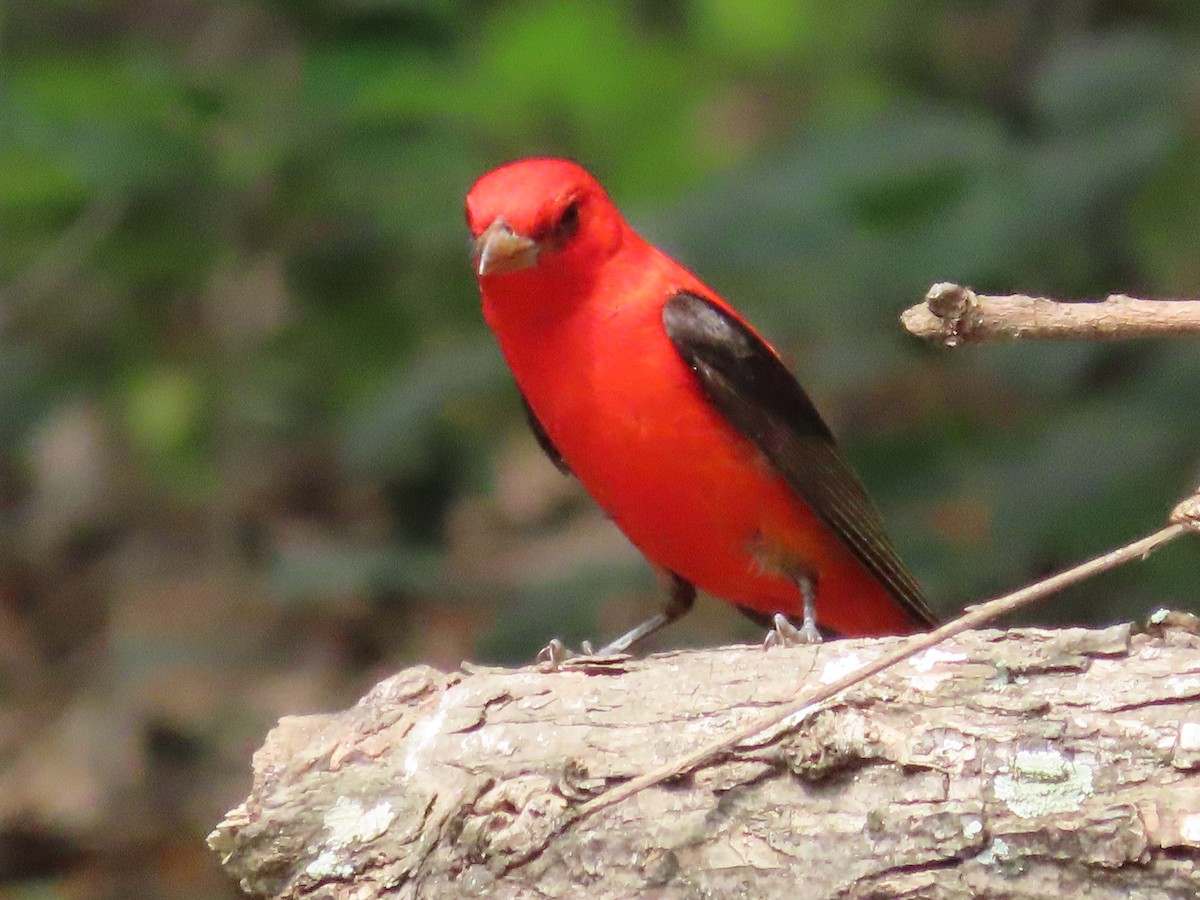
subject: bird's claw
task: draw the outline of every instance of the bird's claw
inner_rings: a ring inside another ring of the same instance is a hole
[[[823,639],[814,621],[806,620],[799,629],[785,616],[781,613],[776,613],[772,620],[772,628],[767,634],[763,642],[764,650],[775,646],[786,647],[802,645],[811,645],[821,643]]]
[[[534,661],[539,664],[546,664],[551,670],[559,668],[561,664],[575,655],[560,639],[554,638],[549,641],[547,645],[540,650]]]
[[[565,662],[576,658],[593,656],[594,652],[591,642],[586,640],[580,643],[580,652],[571,651],[559,638],[554,638],[536,655],[535,662],[541,664],[546,664],[551,671],[560,668]]]

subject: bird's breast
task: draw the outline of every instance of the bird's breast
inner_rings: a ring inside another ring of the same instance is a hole
[[[604,293],[589,307],[578,307],[543,329],[517,328],[508,338],[497,328],[502,347],[522,392],[559,453],[594,499],[647,557],[713,593],[754,604],[760,594],[791,594],[795,590],[780,572],[764,572],[762,546],[783,548],[771,559],[792,554],[799,568],[808,565],[807,550],[816,550],[820,526],[751,443],[739,434],[705,398],[695,377],[669,340],[662,321],[662,307],[674,291],[664,287],[635,304],[606,302]]]

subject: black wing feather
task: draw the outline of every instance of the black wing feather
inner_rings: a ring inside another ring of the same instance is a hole
[[[529,426],[539,446],[559,471],[566,475],[572,474],[568,465],[541,424],[528,401],[522,393],[521,397]]]
[[[664,305],[663,320],[669,338],[688,366],[694,371],[706,396],[735,428],[761,450],[771,464],[868,571],[910,615],[915,623],[936,625],[936,619],[924,601],[919,585],[899,558],[885,530],[884,523],[855,474],[842,459],[833,436],[814,405],[788,369],[756,334],[713,302],[693,293],[679,292]]]

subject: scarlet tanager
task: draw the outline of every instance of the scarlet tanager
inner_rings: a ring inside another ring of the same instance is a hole
[[[804,624],[789,637],[819,641],[818,624],[846,637],[906,633],[935,623],[915,580],[897,556],[879,514],[844,459],[822,417],[775,351],[735,310],[688,270],[635,234],[595,178],[572,161],[530,158],[505,165],[479,178],[465,198],[484,315],[521,390],[532,428],[544,450],[563,471],[573,474],[634,545],[671,580],[670,599],[663,611],[601,651],[620,652],[690,609],[698,588],[725,600],[757,620],[784,628],[790,619]]]

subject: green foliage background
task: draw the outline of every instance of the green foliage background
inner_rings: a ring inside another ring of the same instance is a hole
[[[613,634],[656,602],[647,571],[576,491],[540,474],[509,379],[478,314],[460,198],[478,174],[519,155],[570,155],[594,170],[637,227],[738,304],[795,362],[885,512],[903,553],[944,612],[1153,529],[1200,473],[1200,355],[1193,341],[927,349],[902,335],[895,316],[938,280],[1051,296],[1196,295],[1200,267],[1200,25],[1188,0],[831,3],[820,0],[624,0],[615,3],[386,0],[203,3],[180,0],[58,0],[0,6],[0,633],[0,881],[35,897],[232,896],[199,840],[246,786],[248,753],[276,715],[345,704],[372,680],[410,661],[527,660],[547,638]],[[1196,609],[1197,548],[1187,544],[1044,605],[1030,620],[1100,622],[1141,616],[1159,605]],[[753,636],[715,604],[665,640],[703,643]]]

